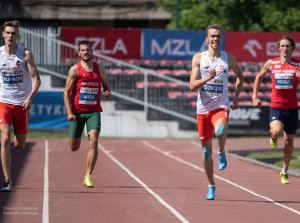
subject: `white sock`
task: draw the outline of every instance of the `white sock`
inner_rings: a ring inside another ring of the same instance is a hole
[[[287,170],[282,168],[281,173],[284,173],[282,174],[287,173]]]

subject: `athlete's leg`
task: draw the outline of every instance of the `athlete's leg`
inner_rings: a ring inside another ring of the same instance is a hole
[[[293,141],[294,143],[294,134],[289,134],[285,132],[284,133],[284,160],[283,169],[287,171],[289,166],[290,161],[294,148]]]
[[[73,151],[77,151],[80,147],[81,141],[81,137],[84,127],[85,123],[85,119],[84,114],[77,113],[73,115],[77,116],[76,117],[76,120],[71,122],[70,121],[69,132],[69,145],[71,150]]]
[[[25,147],[28,129],[29,115],[29,111],[24,111],[22,106],[21,106],[15,105],[17,106],[13,106],[12,112],[13,116],[12,125],[13,123],[14,133],[14,143],[15,147],[19,149],[23,149]]]
[[[225,143],[227,138],[227,133],[228,123],[226,119],[221,118],[216,121],[214,126],[215,132],[215,134],[218,140],[218,150],[219,152],[223,152],[225,147]]]
[[[274,139],[278,139],[281,135],[283,131],[283,124],[282,122],[278,120],[273,120],[275,121],[271,121],[270,124],[270,133],[272,138]]]
[[[81,138],[69,138],[69,144],[72,151],[77,151],[80,147],[81,142]]]
[[[26,143],[27,134],[23,134],[15,133],[14,139],[14,143],[15,147],[19,149],[23,149],[25,147]]]
[[[209,184],[209,185],[213,185],[215,184],[213,176],[213,169],[212,150],[212,144],[213,126],[211,120],[211,113],[206,113],[208,114],[201,115],[197,114],[197,121],[199,137],[200,140],[203,148],[202,158],[202,162],[206,173]]]
[[[91,112],[88,117],[86,125],[88,133],[89,141],[89,150],[87,158],[87,164],[86,177],[92,174],[94,168],[97,160],[98,154],[98,139],[100,134],[101,126],[101,116],[100,112]]]
[[[97,130],[92,130],[88,132],[89,142],[89,150],[87,158],[87,162],[86,177],[92,174],[93,171],[97,160],[98,154],[98,140],[100,132]]]
[[[1,138],[1,159],[4,176],[5,180],[11,180],[11,158],[10,147],[11,143],[10,132],[11,129],[9,124],[2,124],[1,126],[0,124]]]
[[[202,157],[202,161],[206,174],[209,184],[210,185],[215,185],[213,174],[214,174],[213,169],[212,149],[212,139],[209,139],[211,140],[201,142],[202,144],[203,150]]]

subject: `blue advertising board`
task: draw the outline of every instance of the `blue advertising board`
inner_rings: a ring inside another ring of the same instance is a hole
[[[199,31],[177,30],[170,30],[148,29],[143,29],[143,41],[142,49],[143,53],[142,55],[143,59],[164,60],[164,59],[171,60],[192,60],[193,55],[196,53],[205,51],[209,48],[205,40],[206,34],[204,30]],[[222,32],[222,37],[221,50],[224,50],[224,32]]]
[[[65,109],[63,98],[63,92],[38,92],[33,100],[29,115],[29,129],[32,128],[59,128],[68,127],[69,123],[67,119],[67,113]]]

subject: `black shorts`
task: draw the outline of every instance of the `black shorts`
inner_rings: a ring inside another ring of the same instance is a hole
[[[270,123],[275,120],[278,120],[282,122],[284,126],[284,131],[289,134],[296,134],[298,118],[298,108],[290,109],[281,109],[274,107],[270,107],[270,117],[269,121]]]

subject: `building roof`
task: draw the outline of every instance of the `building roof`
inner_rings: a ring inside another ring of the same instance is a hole
[[[64,20],[123,20],[121,19],[130,20],[169,20],[172,15],[161,8],[156,6],[156,0],[109,0],[111,1],[103,0],[30,0],[24,0],[20,1],[12,0],[11,1],[1,2],[0,7],[1,12],[0,15],[0,19],[12,18],[19,19]]]

